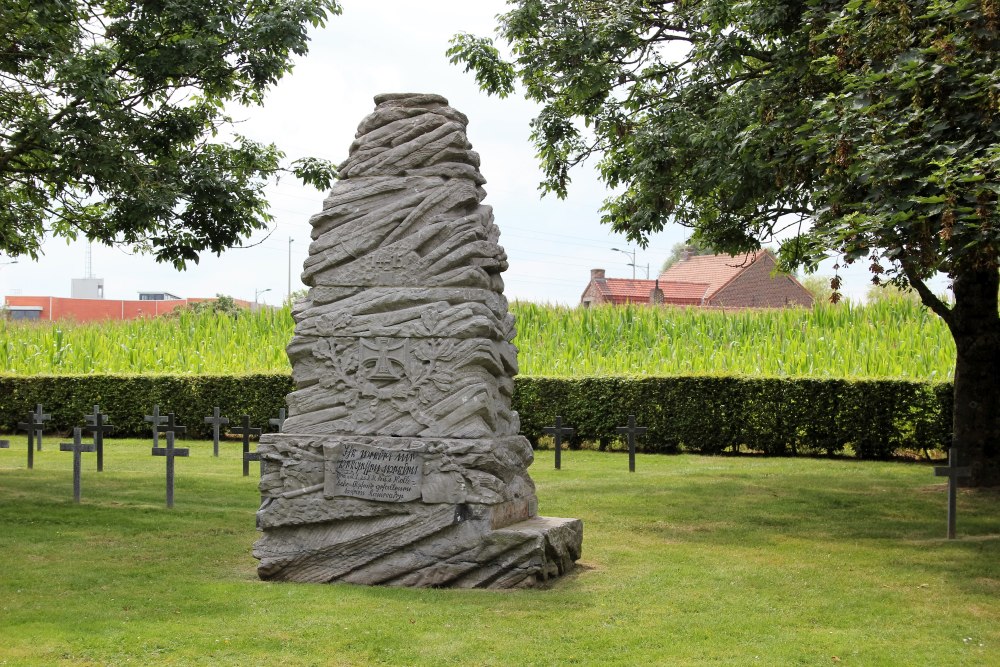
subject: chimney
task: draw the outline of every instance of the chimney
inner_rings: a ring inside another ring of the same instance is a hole
[[[598,280],[605,280],[605,269],[600,268],[591,269],[591,281]]]
[[[694,254],[694,250],[693,246],[689,245],[685,245],[681,253],[680,257],[680,261],[688,261]]]
[[[664,295],[663,291],[659,288],[658,279],[655,282],[653,290],[652,289],[650,293],[649,300],[651,305],[662,305],[664,302]]]

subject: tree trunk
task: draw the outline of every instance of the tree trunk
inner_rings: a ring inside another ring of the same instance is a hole
[[[998,290],[1000,286],[1000,272],[994,267],[965,271],[956,277],[953,284],[955,303],[948,322],[956,344],[957,354],[954,382],[953,445],[958,449],[960,465],[972,466],[972,477],[962,485],[979,487],[1000,486],[1000,317],[998,313]]]

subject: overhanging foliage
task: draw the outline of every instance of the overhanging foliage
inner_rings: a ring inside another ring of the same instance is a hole
[[[956,342],[954,440],[964,460],[973,465],[973,485],[1000,485],[1000,318],[998,312],[1000,249],[1000,10],[995,0],[754,0],[738,3],[721,0],[658,2],[643,0],[511,0],[510,11],[498,17],[498,36],[511,47],[512,61],[507,63],[489,39],[456,35],[448,55],[474,72],[486,91],[507,96],[519,83],[527,97],[543,105],[532,129],[545,179],[541,189],[564,196],[572,167],[591,157],[613,194],[604,204],[602,220],[640,244],[671,221],[694,228],[693,240],[732,253],[754,250],[771,239],[783,240],[780,255],[787,269],[801,264],[812,270],[823,257],[867,264],[874,282],[913,286],[925,304],[946,321]],[[926,280],[940,270],[952,279],[954,304],[945,303],[928,288]]]
[[[303,159],[283,168],[280,149],[241,137],[226,141],[230,120],[224,110],[225,104],[261,104],[265,91],[292,68],[291,56],[306,54],[309,26],[318,27],[340,10],[337,0],[219,0],[61,0],[57,1],[9,0],[0,9],[0,252],[36,257],[46,234],[131,246],[182,268],[206,250],[220,254],[272,220],[262,191],[269,178],[284,168],[317,187],[328,187],[334,168],[323,160]]]

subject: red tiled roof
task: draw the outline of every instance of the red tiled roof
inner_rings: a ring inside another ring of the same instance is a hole
[[[705,297],[709,287],[708,283],[671,282],[666,282],[660,281],[659,286],[664,295],[664,303],[673,304],[683,304],[700,305]]]
[[[616,304],[629,303],[648,303],[650,293],[654,287],[656,281],[652,280],[613,278],[595,280],[594,284],[599,292],[606,300]]]
[[[665,283],[700,283],[707,284],[707,290],[703,295],[705,299],[709,299],[725,285],[755,261],[760,255],[767,251],[761,250],[755,253],[734,256],[724,255],[705,255],[693,256],[686,260],[679,261],[662,273],[659,278],[662,290]]]
[[[662,304],[668,305],[697,306],[732,308],[763,307],[777,308],[795,305],[808,306],[812,304],[812,296],[790,275],[773,276],[772,271],[776,265],[774,255],[765,250],[738,256],[717,255],[695,256],[679,262],[663,273],[658,280],[658,286],[663,294]],[[591,280],[580,299],[585,305],[605,303],[619,305],[629,303],[650,304],[650,294],[657,285],[657,281],[605,277],[604,269],[592,269]]]
[[[617,304],[632,303],[649,303],[650,294],[659,281],[652,280],[614,278],[594,279],[594,284],[597,290],[606,302]],[[707,283],[673,282],[664,283],[661,279],[658,286],[664,294],[664,302],[668,304],[687,305],[700,305],[708,287]]]

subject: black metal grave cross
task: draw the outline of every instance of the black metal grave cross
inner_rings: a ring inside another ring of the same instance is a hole
[[[160,431],[159,426],[165,422],[166,417],[160,415],[159,410],[159,405],[155,403],[152,411],[152,415],[148,415],[144,416],[144,421],[150,422],[152,426],[154,447],[158,446],[159,442],[159,433]]]
[[[178,456],[183,457],[189,457],[189,449],[185,448],[178,449],[174,447],[174,431],[168,429],[165,433],[167,445],[165,448],[153,447],[151,452],[153,456],[162,456],[166,457],[166,503],[168,508],[173,508],[174,504],[174,483],[175,473],[174,458]]]
[[[243,457],[245,469],[244,475],[248,477],[249,467],[249,461],[256,461],[260,462],[261,460],[259,449],[258,451],[252,452],[244,452]],[[260,472],[262,476],[263,470],[263,466],[261,462],[260,467]]]
[[[101,413],[99,405],[95,405],[93,414],[84,416],[88,425],[83,429],[92,433],[97,455],[97,471],[102,473],[103,469],[104,433],[111,433],[117,426],[105,422],[107,415]]]
[[[958,449],[952,446],[949,450],[948,465],[934,468],[935,476],[948,476],[948,508],[947,512],[948,530],[948,539],[956,539],[956,518],[958,478],[966,478],[971,476],[971,471],[969,467],[958,467]]]
[[[83,452],[95,452],[96,446],[91,443],[86,444],[82,443],[81,430],[80,426],[73,429],[73,443],[60,443],[60,451],[72,451],[74,455],[73,462],[73,478],[74,502],[80,503],[81,495],[81,456]]]
[[[277,418],[272,418],[268,420],[269,425],[276,426],[279,433],[283,431],[283,424],[286,419],[286,408],[279,408],[279,414]]]
[[[51,419],[53,415],[44,413],[42,404],[36,404],[36,411],[34,414],[36,425],[36,434],[35,436],[37,451],[42,451],[42,439],[44,422]]]
[[[229,429],[232,434],[242,435],[243,453],[244,457],[243,462],[243,476],[249,476],[249,463],[250,459],[246,458],[250,452],[249,447],[249,438],[252,436],[258,436],[262,433],[262,428],[250,428],[250,419],[248,415],[241,415],[241,427]]]
[[[561,469],[561,448],[563,436],[571,436],[576,429],[562,426],[562,415],[557,415],[555,419],[555,426],[549,427],[543,427],[542,431],[548,434],[552,434],[555,442],[555,469]]]
[[[647,427],[640,427],[636,426],[635,416],[630,414],[628,418],[628,427],[617,427],[616,431],[627,435],[629,454],[629,468],[630,472],[635,472],[635,437],[646,433]]]
[[[16,429],[27,431],[28,437],[27,464],[29,469],[33,469],[34,443],[36,433],[40,433],[40,428],[44,425],[40,422],[35,420],[35,413],[28,412],[28,422],[19,422]]]
[[[213,415],[204,418],[204,422],[207,424],[212,424],[213,436],[213,456],[218,458],[219,452],[220,426],[229,425],[229,419],[226,417],[220,416],[220,408],[216,406],[213,410]]]
[[[186,431],[186,427],[175,423],[175,413],[171,412],[165,417],[165,422],[161,423],[159,430],[165,432],[170,432],[176,435],[184,435]]]

